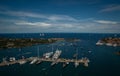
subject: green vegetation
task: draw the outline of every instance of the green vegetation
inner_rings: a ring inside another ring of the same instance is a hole
[[[43,38],[0,38],[0,49],[11,48],[17,48],[29,46],[40,44],[46,44],[53,43],[57,41],[66,41],[70,42],[81,41],[79,39],[73,38],[63,39],[65,38],[47,38],[49,39]]]
[[[38,38],[15,38],[17,39],[11,38],[0,38],[0,49],[7,48],[15,48],[22,47],[31,46],[37,44],[45,44],[48,43],[46,44],[56,42],[57,40],[52,39]]]

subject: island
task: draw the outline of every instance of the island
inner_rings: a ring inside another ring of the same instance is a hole
[[[112,46],[117,47],[115,46],[120,46],[120,38],[110,37],[106,38],[104,38],[99,40],[96,44],[97,45],[101,45]]]

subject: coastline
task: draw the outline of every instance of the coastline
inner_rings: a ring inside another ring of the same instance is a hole
[[[0,38],[0,44],[1,42],[0,47],[0,49],[11,48],[19,48],[23,47],[30,46],[37,44],[46,44],[53,43],[57,41],[57,39],[52,39],[38,38]]]
[[[95,44],[97,45],[101,45],[112,46],[117,47],[115,46],[120,46],[120,38],[110,37],[106,38],[105,38],[98,40],[99,41]]]
[[[18,48],[30,46],[40,44],[48,44],[53,43],[58,41],[62,41],[73,42],[80,41],[80,39],[72,38],[66,38],[68,39],[62,38],[0,38],[0,44],[1,42],[0,47],[0,49],[15,48]]]

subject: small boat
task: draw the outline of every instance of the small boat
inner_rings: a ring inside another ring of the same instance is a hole
[[[52,61],[51,66],[53,66],[57,63],[53,62]]]
[[[7,63],[7,62],[6,58],[3,58],[3,62],[6,63]]]
[[[9,61],[11,61],[11,62],[16,60],[15,57],[10,57]]]
[[[38,59],[36,58],[32,60],[30,64],[32,64],[36,63]]]
[[[88,67],[88,63],[84,63],[84,66]]]
[[[79,62],[76,61],[75,63],[75,67],[76,69],[79,65]]]
[[[20,66],[21,65],[26,63],[28,61],[22,60],[20,61],[19,62]]]
[[[49,52],[42,55],[44,56],[42,57],[46,58],[50,58],[53,54],[53,52]]]
[[[58,63],[55,61],[51,63],[51,66],[53,66]]]
[[[36,64],[40,64],[42,61],[43,60],[39,60]]]
[[[70,62],[67,62],[63,63],[63,68],[65,68],[69,63]]]

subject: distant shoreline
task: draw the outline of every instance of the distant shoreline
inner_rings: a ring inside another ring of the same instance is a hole
[[[53,43],[57,41],[62,41],[73,42],[80,41],[80,39],[72,38],[64,39],[66,38],[0,38],[0,44],[1,42],[0,47],[0,49],[15,48],[19,48],[23,47],[30,46],[38,44],[48,44]]]
[[[87,32],[89,33],[85,32],[46,32],[36,33],[38,32],[32,33],[33,32],[24,33],[20,32],[22,33],[17,32],[19,33],[0,33],[1,34],[46,34],[50,33],[51,34],[58,34],[56,33],[61,34],[59,33],[64,34],[76,34],[74,33],[79,34],[120,34],[120,33],[94,33],[90,32],[92,33]]]
[[[38,38],[0,38],[0,43],[1,43],[0,45],[0,49],[11,48],[18,48],[22,47],[31,46],[37,44],[44,44],[53,43],[57,41],[57,38],[56,40],[51,38],[52,39]],[[58,38],[58,40],[59,40],[59,39]]]

